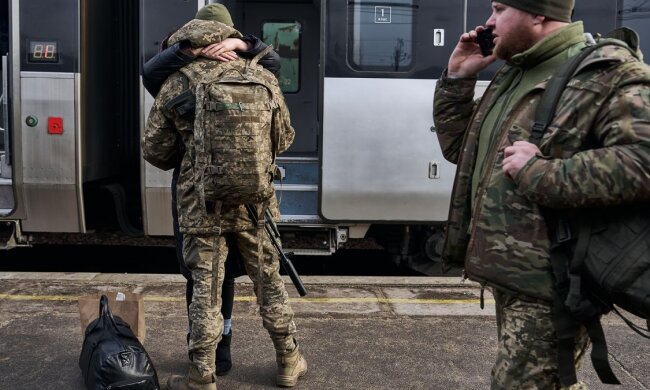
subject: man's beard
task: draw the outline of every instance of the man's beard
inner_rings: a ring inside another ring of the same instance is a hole
[[[513,56],[529,49],[537,42],[530,31],[522,25],[521,25],[511,31],[506,35],[499,35],[499,41],[494,50],[496,57],[509,62]]]

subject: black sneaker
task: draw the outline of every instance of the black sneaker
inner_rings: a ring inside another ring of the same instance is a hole
[[[228,335],[223,335],[220,341],[217,346],[216,353],[216,376],[223,376],[227,374],[230,370],[232,366],[231,354],[230,350],[232,335],[232,329]]]

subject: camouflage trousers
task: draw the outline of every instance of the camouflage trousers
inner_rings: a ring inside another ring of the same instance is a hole
[[[203,377],[215,373],[215,350],[223,331],[223,318],[220,311],[221,303],[221,289],[224,277],[224,265],[229,250],[239,250],[247,273],[252,280],[256,294],[261,290],[261,294],[258,298],[263,325],[269,333],[277,352],[286,353],[296,348],[293,336],[297,331],[293,319],[293,312],[288,303],[288,295],[279,273],[279,258],[266,234],[258,234],[258,230],[245,231],[203,236],[186,234],[183,243],[184,261],[192,273],[192,278],[194,283],[192,301],[189,307],[189,314],[192,330],[188,347],[192,363]],[[262,258],[258,258],[258,236],[262,239]]]
[[[559,384],[556,334],[553,323],[552,303],[520,295],[516,295],[493,289],[496,305],[498,344],[497,360],[492,370],[491,389],[562,389]],[[575,364],[577,369],[590,344],[585,328],[581,327],[576,336]],[[580,382],[568,388],[572,390],[587,389],[586,385]]]

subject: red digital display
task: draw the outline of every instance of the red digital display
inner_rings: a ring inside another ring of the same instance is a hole
[[[53,41],[29,41],[29,45],[28,62],[33,63],[55,63],[59,62],[59,53],[58,46],[57,42]]]

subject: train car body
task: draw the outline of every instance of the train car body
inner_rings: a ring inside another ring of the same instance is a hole
[[[436,246],[447,216],[455,167],[444,159],[437,141],[431,113],[434,87],[461,32],[482,24],[490,14],[490,1],[481,0],[301,0],[267,1],[224,0],[241,32],[255,34],[276,48],[282,58],[281,83],[296,132],[295,144],[278,161],[284,177],[275,184],[281,204],[283,236],[293,250],[307,254],[329,254],[351,239],[370,238],[412,266],[420,259],[436,260]],[[8,0],[2,14],[2,152],[0,159],[0,212],[9,229],[7,246],[25,243],[42,234],[91,235],[112,227],[132,237],[172,236],[170,172],[162,172],[142,160],[139,140],[154,98],[141,86],[141,66],[159,50],[161,40],[171,31],[189,21],[206,0]],[[605,33],[622,24],[637,28],[641,35],[650,35],[646,2],[631,0],[577,0],[575,19],[584,19],[587,31]],[[482,74],[476,93],[482,93],[497,68],[496,64]]]

